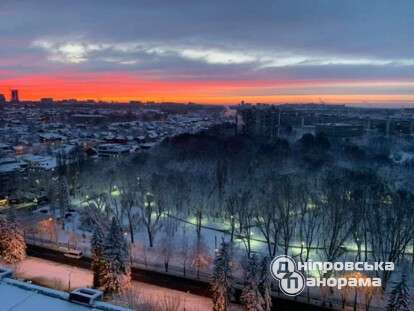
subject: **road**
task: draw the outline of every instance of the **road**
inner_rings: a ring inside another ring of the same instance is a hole
[[[196,280],[186,278],[148,270],[132,267],[131,272],[132,279],[138,281],[171,289],[187,292],[201,296],[207,297],[211,297],[210,287],[207,282]],[[31,245],[29,244],[27,248],[27,253],[29,256],[36,257],[64,264],[66,264],[86,269],[90,269],[91,265],[91,259],[86,257],[80,259],[68,258],[62,252],[39,246]],[[277,298],[273,298],[274,310],[285,311],[317,311],[324,310],[328,311],[329,309],[323,308],[293,300]],[[235,303],[240,302],[240,290],[235,290]]]

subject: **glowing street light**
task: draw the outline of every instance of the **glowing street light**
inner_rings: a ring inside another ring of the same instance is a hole
[[[148,191],[145,195],[145,197],[144,206],[147,208],[156,206],[155,205],[154,196],[149,192]]]

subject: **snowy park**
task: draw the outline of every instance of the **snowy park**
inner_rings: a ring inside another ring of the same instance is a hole
[[[147,152],[123,158],[87,160],[67,165],[62,158],[54,177],[36,176],[36,184],[42,186],[50,199],[49,203],[32,211],[21,220],[24,236],[28,243],[91,258],[94,272],[94,287],[106,287],[109,292],[117,292],[129,278],[130,266],[211,283],[213,299],[226,299],[229,287],[242,291],[241,303],[263,304],[265,309],[271,307],[270,297],[280,295],[276,281],[271,279],[268,264],[273,257],[282,254],[289,255],[301,262],[316,261],[387,261],[396,263],[396,272],[379,271],[374,275],[382,279],[381,289],[355,295],[335,290],[328,293],[315,288],[305,291],[297,298],[310,303],[334,307],[356,306],[373,310],[386,303],[395,287],[402,282],[412,289],[411,275],[414,260],[412,226],[414,222],[412,210],[413,196],[404,188],[396,190],[398,184],[391,178],[392,174],[379,171],[350,169],[343,164],[352,161],[338,156],[329,169],[325,169],[311,159],[296,155],[294,151],[310,152],[314,149],[328,156],[336,152],[342,145],[331,145],[324,137],[305,136],[290,146],[287,142],[280,141],[269,147],[241,138],[235,141],[200,135],[184,135],[166,142]],[[106,262],[110,258],[118,262],[108,281],[105,275]],[[313,271],[314,276],[323,277],[321,272]],[[309,165],[316,166],[312,172]]]

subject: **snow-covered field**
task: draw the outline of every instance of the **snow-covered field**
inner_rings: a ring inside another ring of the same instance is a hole
[[[66,291],[81,287],[91,287],[93,278],[91,271],[45,260],[32,257],[29,257],[21,263],[12,267],[16,278],[27,279],[48,287],[55,288]],[[209,298],[199,296],[148,284],[134,281],[133,286],[137,292],[137,296],[146,301],[154,301],[170,297],[177,301],[181,301],[186,310],[203,311],[208,311],[212,309],[212,305]],[[242,308],[233,304],[232,310],[236,311]]]

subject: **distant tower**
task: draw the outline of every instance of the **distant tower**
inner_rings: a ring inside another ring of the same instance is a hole
[[[391,120],[388,118],[387,117],[386,124],[386,129],[385,131],[386,137],[389,137],[391,128]]]
[[[14,103],[19,103],[19,99],[18,90],[16,89],[12,89],[11,92],[11,102]]]
[[[2,94],[0,94],[0,105],[1,105],[5,104],[6,100],[5,96]]]

